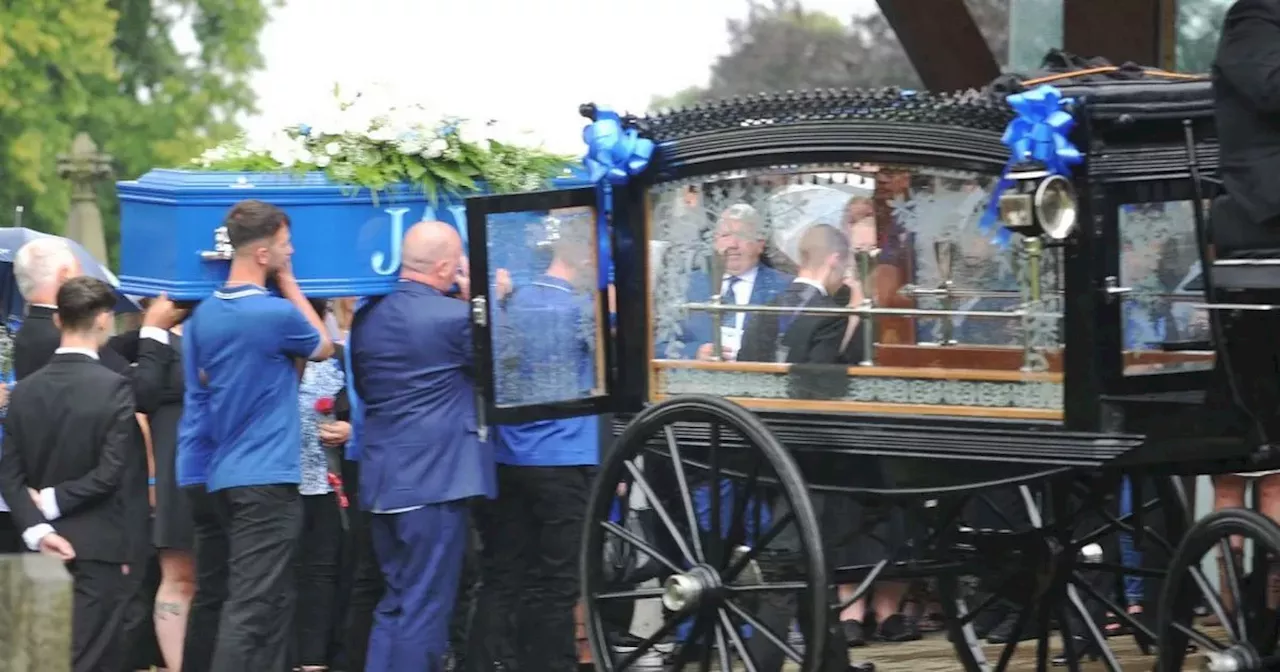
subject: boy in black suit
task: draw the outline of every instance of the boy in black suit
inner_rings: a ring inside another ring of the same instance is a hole
[[[72,662],[74,672],[118,672],[122,664],[119,631],[132,586],[128,576],[132,533],[137,529],[125,519],[147,492],[130,486],[135,425],[133,395],[128,379],[99,364],[98,352],[109,336],[116,294],[108,284],[90,277],[68,279],[58,291],[55,321],[61,330],[61,344],[49,364],[24,379],[11,396],[0,459],[0,486],[27,546],[64,561],[73,579]]]

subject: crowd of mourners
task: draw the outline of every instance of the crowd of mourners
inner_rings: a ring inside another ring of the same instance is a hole
[[[44,238],[28,243],[16,254],[14,273],[29,311],[13,339],[13,368],[0,464],[0,491],[8,505],[0,516],[0,552],[42,552],[65,562],[73,583],[71,667],[78,672],[119,672],[143,669],[228,672],[306,670],[576,669],[577,550],[588,490],[600,447],[599,421],[591,417],[500,427],[492,437],[477,419],[468,297],[467,266],[458,232],[442,222],[422,222],[404,238],[399,282],[390,294],[370,299],[312,300],[303,295],[291,271],[290,221],[282,210],[260,201],[242,201],[224,219],[234,253],[225,285],[193,307],[159,297],[146,302],[141,327],[113,336],[118,293],[108,284],[84,275],[75,254],[63,239]],[[579,321],[544,318],[578,310],[575,250],[557,249],[545,271],[503,300],[510,307],[534,303],[546,326]]]

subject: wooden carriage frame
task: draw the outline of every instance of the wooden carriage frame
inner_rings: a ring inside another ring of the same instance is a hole
[[[737,664],[756,670],[741,630],[751,626],[754,640],[768,639],[806,672],[837,668],[819,652],[829,649],[830,586],[856,582],[860,599],[875,580],[936,578],[959,661],[965,671],[1004,670],[1025,629],[1033,627],[1040,670],[1048,663],[1051,623],[1063,634],[1063,664],[1074,670],[1088,656],[1120,670],[1095,617],[1104,609],[1125,622],[1144,651],[1160,645],[1160,669],[1179,669],[1191,644],[1215,653],[1215,660],[1257,663],[1276,652],[1253,644],[1195,563],[1226,534],[1243,534],[1280,554],[1280,533],[1240,511],[1192,527],[1182,477],[1256,467],[1257,450],[1204,405],[1210,370],[1126,376],[1121,334],[1117,205],[1134,202],[1188,200],[1200,203],[1217,189],[1197,172],[1213,173],[1218,159],[1206,82],[1158,79],[1145,82],[1066,86],[1078,124],[1071,138],[1087,157],[1073,175],[1081,222],[1063,248],[1062,409],[1039,413],[820,401],[789,402],[656,393],[649,279],[650,187],[667,182],[756,168],[871,162],[922,165],[1000,175],[1010,158],[1000,136],[1013,115],[1000,97],[974,92],[955,94],[842,91],[801,92],[736,99],[627,122],[658,143],[653,163],[642,176],[612,190],[608,215],[615,306],[600,291],[598,317],[616,311],[616,330],[597,341],[599,388],[583,398],[509,406],[495,403],[489,288],[473,285],[473,322],[485,425],[613,413],[617,443],[602,462],[589,506],[581,554],[586,628],[598,669],[621,670],[686,620],[694,628],[674,667],[701,659],[702,669]],[[920,521],[910,557],[897,547],[876,563],[830,568],[813,500],[815,494],[836,494],[910,511]],[[807,615],[803,653],[763,625],[749,607],[772,585],[759,576],[756,553],[785,525],[795,525],[802,558],[795,577],[775,583],[797,593]],[[1141,569],[1149,579],[1166,578],[1158,625],[1130,619],[1089,576],[1134,573],[1097,555],[1104,536],[1123,534],[1154,549],[1164,570]],[[476,197],[467,201],[472,274],[492,279],[486,244],[491,214],[599,206],[596,189]],[[667,617],[661,629],[626,656],[613,652],[602,613],[607,603],[661,597]],[[869,458],[900,464],[940,461],[960,469],[921,478],[854,486],[841,482],[832,460]],[[991,661],[971,626],[981,606],[1006,603],[1023,595],[1012,643]],[[620,589],[603,560],[610,537],[658,565],[663,587]],[[977,530],[962,519],[995,488],[1018,492],[1025,509],[1023,523]],[[661,528],[658,540],[643,538],[612,515],[618,482],[644,495]],[[1229,628],[1225,645],[1190,627],[1195,590]],[[696,484],[734,481],[730,495],[709,487],[710,523],[699,523],[692,498]],[[766,490],[788,510],[764,532],[756,497]],[[1124,478],[1133,485],[1134,512],[1119,516],[1115,499]],[[944,376],[948,351],[934,349],[929,367],[915,363],[914,371]],[[1185,352],[1127,355],[1174,361]],[[1026,379],[1034,374],[987,372]],[[993,586],[1000,571],[1009,585]],[[781,365],[755,364],[761,372]]]

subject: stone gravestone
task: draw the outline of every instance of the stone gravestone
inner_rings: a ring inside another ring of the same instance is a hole
[[[72,597],[72,579],[60,561],[38,554],[0,555],[0,672],[70,672]]]
[[[107,264],[108,260],[102,217],[97,200],[98,185],[112,177],[111,156],[100,152],[96,144],[88,134],[82,132],[75,137],[69,154],[57,156],[57,169],[60,176],[72,184],[72,201],[64,232],[66,237],[79,243],[100,263]]]

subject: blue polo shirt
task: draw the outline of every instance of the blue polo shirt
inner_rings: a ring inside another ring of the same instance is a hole
[[[348,383],[346,389],[350,407],[350,418],[349,423],[351,427],[349,438],[345,446],[344,455],[345,460],[358,462],[360,458],[360,441],[363,429],[363,403],[358,394],[354,382],[355,378],[352,367],[352,344],[355,331],[354,327],[349,331],[344,366],[345,379]],[[368,302],[368,299],[362,297],[355,303],[354,312],[358,313]]]
[[[213,491],[236,487],[300,483],[301,424],[298,409],[298,373],[293,360],[312,356],[322,340],[319,333],[288,300],[270,295],[264,288],[250,285],[223,288],[198,306],[185,326],[184,339],[189,345],[186,367],[194,375],[185,381],[188,390],[205,380],[198,422],[208,447],[206,488]],[[182,460],[193,472],[199,469],[199,448]]]
[[[591,396],[596,380],[596,308],[591,295],[578,292],[565,280],[544,275],[521,287],[508,298],[495,335],[497,354],[495,385],[499,404],[551,403]],[[599,464],[599,418],[591,416],[544,421],[497,427],[500,440],[495,446],[496,461],[500,464],[523,466],[581,466]]]
[[[182,341],[182,363],[184,380],[183,411],[179,421],[175,460],[175,471],[177,483],[182,487],[206,485],[210,458],[213,448],[207,429],[206,418],[207,389],[200,383],[199,370],[196,363],[197,359],[192,338],[184,337]],[[195,318],[194,313],[188,320],[183,332],[191,334],[191,325]]]

